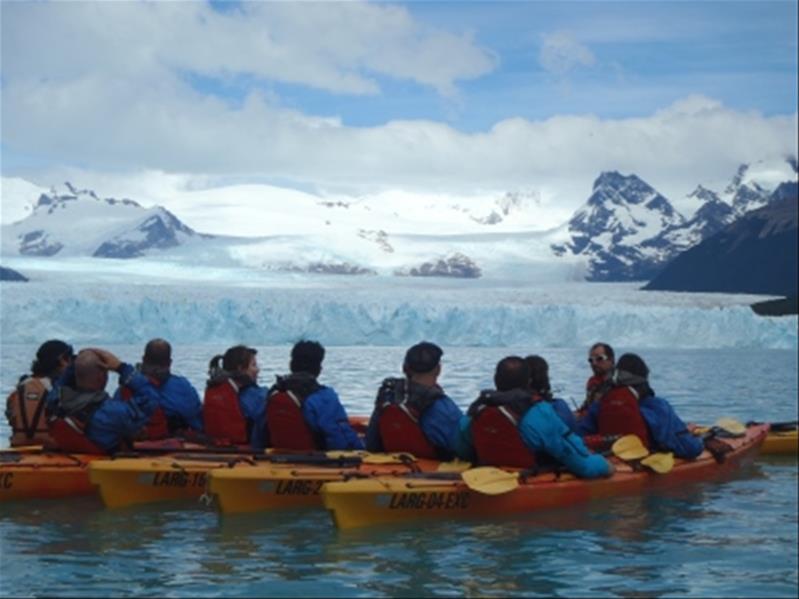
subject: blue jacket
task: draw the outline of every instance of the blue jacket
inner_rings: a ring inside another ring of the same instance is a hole
[[[159,398],[159,406],[163,411],[168,421],[170,432],[182,429],[192,429],[198,432],[203,432],[202,404],[197,391],[186,378],[175,374],[171,374],[160,386],[155,387]],[[120,399],[121,387],[115,391],[114,398]]]
[[[331,450],[358,449],[364,449],[363,443],[351,426],[344,408],[337,394],[332,387],[322,386],[304,400],[302,407],[303,416],[311,431],[324,442],[324,449]]]
[[[649,431],[653,445],[650,449],[655,452],[660,451],[669,451],[674,453],[675,457],[690,459],[696,458],[704,449],[703,440],[690,432],[685,424],[678,416],[667,400],[651,395],[639,400],[639,408]],[[594,402],[579,423],[580,432],[584,435],[598,433],[598,417],[600,402]]]
[[[445,395],[435,400],[422,414],[420,420],[420,427],[424,435],[433,446],[442,459],[449,460],[457,457],[468,460],[472,457],[469,445],[461,433],[459,424],[463,416],[462,412],[452,399]],[[366,447],[371,451],[379,452],[384,450],[379,431],[379,415],[374,411],[370,419],[366,435]]]
[[[239,403],[241,411],[247,423],[250,442],[251,447],[256,450],[261,450],[265,448],[267,440],[266,431],[266,400],[268,389],[254,383],[240,389],[239,394]]]
[[[555,411],[549,401],[538,401],[525,414],[519,424],[519,432],[526,447],[545,461],[548,457],[565,466],[569,471],[582,478],[595,478],[607,476],[613,473],[612,465],[600,455],[592,453],[587,449],[581,437],[571,431]],[[462,424],[462,430],[472,446],[471,419],[466,415]]]
[[[576,418],[566,401],[558,398],[552,398],[554,399],[545,400],[551,405],[555,412],[567,426],[571,431],[577,433],[578,431],[578,423]]]
[[[130,402],[108,396],[103,400],[86,423],[85,433],[87,438],[104,450],[110,452],[116,451],[124,440],[133,440],[147,423],[158,406],[158,393],[147,378],[135,370],[131,365],[123,363],[120,368],[119,375],[120,386],[125,385],[134,390]],[[56,404],[60,396],[60,387],[66,384],[70,377],[74,375],[74,371],[69,369],[55,385],[48,395],[48,404]]]

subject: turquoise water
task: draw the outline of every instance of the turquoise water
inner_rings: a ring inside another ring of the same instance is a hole
[[[106,510],[96,498],[0,505],[0,596],[416,596],[420,595],[539,596],[685,596],[796,597],[798,588],[797,462],[794,458],[760,458],[725,482],[690,485],[668,494],[619,498],[575,509],[546,511],[523,518],[384,527],[355,531],[337,532],[325,511],[303,511],[223,517],[201,504],[165,504],[125,510]],[[793,352],[770,350],[648,350],[642,353],[652,368],[652,387],[670,399],[685,419],[709,423],[720,416],[778,421],[797,418],[797,359]],[[337,388],[351,414],[368,412],[379,379],[398,370],[403,348],[330,348],[323,379]],[[467,405],[480,387],[489,385],[493,363],[505,354],[529,352],[511,348],[446,348],[443,383],[460,405]],[[564,397],[577,400],[587,373],[584,349],[547,350],[554,383]],[[213,347],[176,348],[176,368],[200,385]],[[3,345],[3,389],[14,383],[10,373],[24,369],[34,348]],[[264,383],[287,364],[288,348],[259,348]],[[141,349],[121,345],[113,348],[133,362]]]

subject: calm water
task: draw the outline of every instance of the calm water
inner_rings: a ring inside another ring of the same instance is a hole
[[[689,486],[666,496],[628,497],[571,510],[548,511],[517,520],[455,522],[337,532],[326,513],[311,511],[223,518],[199,505],[163,505],[116,511],[105,510],[97,499],[0,505],[0,596],[122,596],[411,596],[415,595],[574,596],[797,596],[797,460],[763,457],[727,482]],[[777,421],[797,418],[797,358],[793,352],[774,350],[647,350],[642,353],[652,369],[652,386],[671,401],[685,419],[709,423],[720,416]],[[404,348],[329,348],[322,379],[337,388],[350,413],[368,413],[378,381],[398,370]],[[523,348],[445,348],[443,385],[460,405],[467,406],[480,388],[490,386],[493,366],[503,355],[531,353]],[[579,400],[587,371],[585,348],[546,350],[554,383],[563,397]],[[175,347],[175,368],[201,387],[208,358],[221,347]],[[36,347],[2,345],[2,389],[11,389],[15,374],[25,369]],[[289,347],[259,347],[262,384],[287,366]],[[142,351],[138,346],[112,346],[122,358],[135,361]]]

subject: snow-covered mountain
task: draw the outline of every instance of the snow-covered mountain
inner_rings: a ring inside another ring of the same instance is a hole
[[[27,256],[81,256],[88,255],[105,258],[130,258],[143,256],[150,251],[176,247],[200,236],[163,207],[145,208],[131,199],[99,198],[94,191],[78,189],[67,181],[63,189],[52,189],[47,193],[42,193],[28,216],[12,224],[3,226],[3,255],[19,254]]]
[[[135,201],[100,198],[91,190],[79,190],[68,182],[63,189],[41,193],[28,217],[2,228],[2,253],[4,257],[46,257],[151,258],[174,263],[292,273],[467,278],[477,278],[485,274],[503,276],[526,271],[527,278],[553,277],[549,244],[559,240],[556,232],[540,230],[540,198],[533,192],[511,192],[468,199],[404,194],[396,192],[360,198],[325,198],[295,191],[290,201],[269,195],[267,186],[239,186],[225,190],[242,202],[231,206],[236,218],[245,217],[256,235],[214,236],[198,233],[163,207],[145,208]],[[579,278],[579,259],[556,264],[555,280]],[[219,204],[219,196],[201,197],[198,203]]]
[[[719,232],[679,255],[662,270],[645,288],[656,290],[691,291],[705,291],[731,293],[754,293],[796,296],[799,237],[796,232],[799,222],[797,183],[783,183],[774,191],[768,204],[745,214]]]
[[[772,200],[772,195],[782,182],[796,180],[794,164],[789,161],[776,167],[752,169],[747,165],[741,165],[723,192],[719,193],[699,184],[686,198],[695,208],[690,218],[683,217],[663,195],[635,175],[624,176],[616,172],[603,172],[595,181],[592,195],[567,223],[568,241],[551,246],[558,256],[571,255],[583,256],[588,260],[587,279],[598,281],[644,280],[653,278],[673,258],[718,232],[743,215],[766,205]]]
[[[46,257],[152,258],[173,263],[288,273],[508,279],[621,281],[651,279],[672,258],[722,229],[743,213],[764,205],[780,182],[797,178],[793,165],[742,165],[720,193],[714,185],[699,185],[679,203],[684,212],[640,177],[611,171],[600,174],[588,199],[564,225],[551,221],[552,207],[535,191],[477,194],[468,197],[390,191],[357,197],[331,196],[254,184],[180,192],[168,202],[172,212],[160,206],[146,207],[132,200],[102,199],[94,192],[66,184],[64,188],[42,192],[24,181],[3,179],[3,207],[10,203],[15,209],[3,212],[3,223],[9,223],[8,213],[24,218],[1,226],[3,258]],[[207,235],[195,231],[218,232],[221,221],[235,234]],[[27,205],[25,197],[38,193]]]
[[[648,278],[670,255],[670,246],[663,238],[663,232],[684,227],[685,219],[666,198],[645,182],[635,175],[626,176],[614,171],[602,173],[595,181],[592,194],[567,224],[570,240],[562,244],[553,245],[552,251],[561,256],[567,253],[588,257],[590,264],[589,278],[593,280],[631,280]]]

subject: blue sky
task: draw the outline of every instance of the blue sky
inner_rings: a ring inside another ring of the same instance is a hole
[[[648,115],[682,97],[695,93],[718,99],[730,108],[759,111],[765,115],[788,114],[797,110],[797,2],[745,2],[737,1],[667,2],[533,1],[529,2],[412,2],[403,5],[418,21],[454,32],[469,32],[477,45],[496,55],[493,68],[481,76],[457,81],[457,92],[452,96],[442,96],[435,89],[379,73],[372,74],[382,89],[378,96],[335,93],[307,86],[245,77],[230,80],[193,76],[188,78],[197,89],[238,102],[255,86],[278,96],[284,105],[315,114],[338,114],[349,126],[373,126],[397,119],[428,119],[447,122],[466,132],[486,131],[498,121],[512,117],[540,119],[564,113],[589,114],[614,118]],[[556,34],[572,44],[563,51],[560,70],[541,59],[547,40]],[[241,9],[239,2],[217,2],[212,5],[225,14]],[[581,49],[585,50],[586,64],[573,56]]]
[[[323,2],[70,2],[2,3],[2,174],[44,183],[72,168],[88,180],[155,172],[185,176],[194,186],[232,180],[281,181],[302,189],[360,190],[387,187],[438,189],[558,188],[574,179],[585,189],[600,170],[634,171],[677,193],[704,179],[724,179],[739,163],[796,154],[797,72],[797,2],[605,2],[586,2]]]

